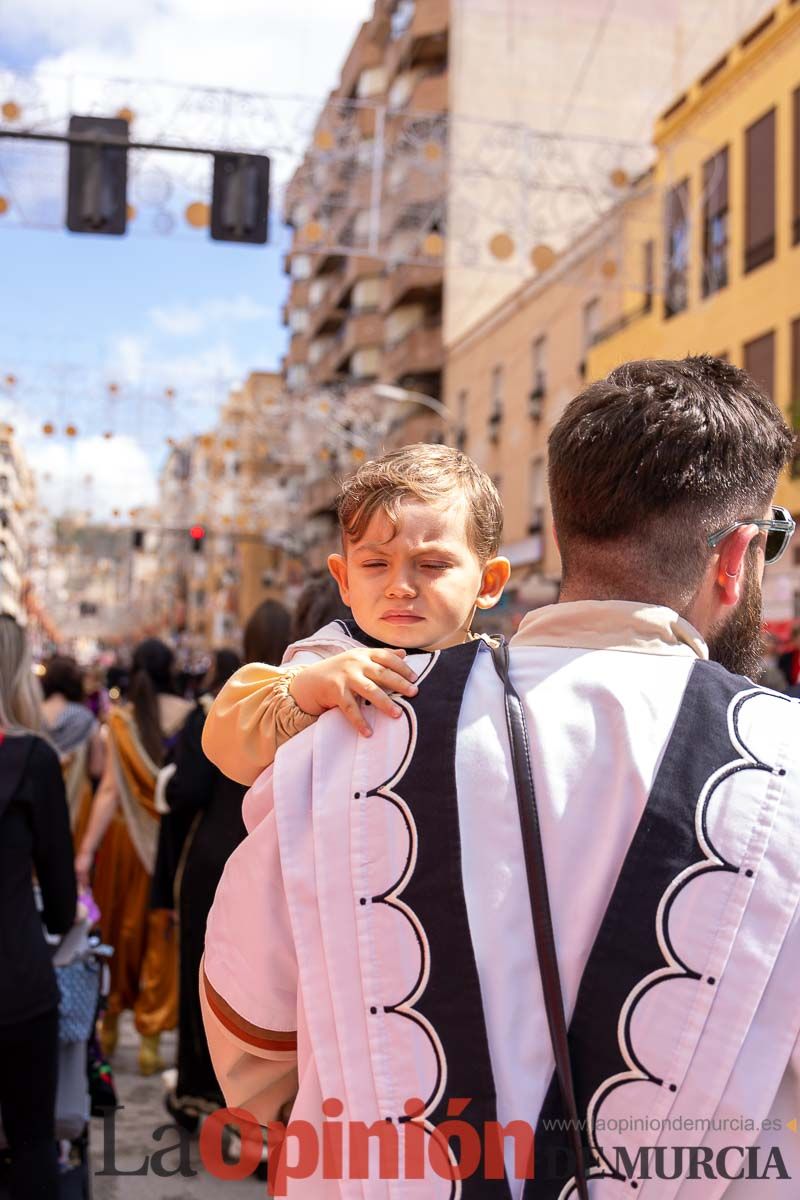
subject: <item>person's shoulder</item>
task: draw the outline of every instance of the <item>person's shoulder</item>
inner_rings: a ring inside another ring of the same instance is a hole
[[[25,736],[30,738],[29,751],[29,764],[31,768],[41,772],[51,772],[54,768],[60,771],[60,761],[58,753],[49,741],[37,734],[32,733]]]
[[[283,660],[284,665],[298,665],[303,661],[310,662],[316,659],[326,658],[364,645],[352,632],[349,621],[338,619],[327,624],[308,637],[292,643],[286,650]]]

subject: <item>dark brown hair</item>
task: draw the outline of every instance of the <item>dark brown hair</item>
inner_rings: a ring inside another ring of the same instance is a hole
[[[396,529],[398,506],[403,499],[414,499],[433,504],[442,504],[455,495],[463,496],[467,507],[467,537],[469,545],[482,564],[499,552],[503,523],[502,503],[492,480],[469,457],[458,450],[444,445],[418,443],[405,446],[364,464],[342,484],[337,501],[337,512],[343,535],[357,541],[363,537],[371,519],[379,511],[384,512]]]
[[[258,662],[275,665],[280,664],[289,642],[290,628],[290,616],[288,611],[278,600],[266,599],[250,615],[244,630],[243,641],[243,655],[245,663]]]
[[[66,700],[75,703],[82,703],[84,698],[83,687],[83,674],[76,660],[68,656],[54,655],[44,662],[44,674],[41,679],[41,683],[45,698],[58,694],[62,695]]]
[[[710,559],[706,535],[738,518],[761,515],[773,495],[778,475],[791,456],[793,437],[779,410],[744,371],[720,359],[702,354],[675,361],[646,359],[623,364],[602,381],[590,385],[568,405],[549,437],[549,478],[554,522],[562,557],[564,580],[591,570],[593,578],[606,573],[605,583],[623,579],[641,584],[637,598],[648,600],[647,583],[671,587],[676,601],[689,602]]]
[[[173,671],[174,657],[171,649],[159,639],[150,638],[137,645],[133,655],[130,687],[128,693],[128,699],[133,708],[136,723],[141,741],[154,763],[161,765],[165,756],[164,735],[161,726],[158,698],[160,694],[172,694],[176,692]]]

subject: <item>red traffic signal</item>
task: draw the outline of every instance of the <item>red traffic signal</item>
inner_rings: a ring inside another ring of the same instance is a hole
[[[203,548],[206,531],[204,525],[196,524],[189,528],[190,537],[193,543],[192,548],[195,553],[201,552]]]

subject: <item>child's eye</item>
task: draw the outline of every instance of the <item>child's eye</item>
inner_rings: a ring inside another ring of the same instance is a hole
[[[441,570],[448,569],[450,565],[449,563],[439,562],[425,562],[420,565],[425,569],[434,570]]]
[[[385,562],[379,561],[370,561],[360,564],[365,568],[378,568],[386,566]]]

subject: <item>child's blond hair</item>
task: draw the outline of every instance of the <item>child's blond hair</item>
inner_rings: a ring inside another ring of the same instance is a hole
[[[398,518],[398,506],[403,499],[413,499],[432,504],[441,504],[454,495],[463,496],[467,510],[467,542],[482,564],[497,555],[500,547],[503,523],[503,508],[497,489],[489,476],[461,451],[444,445],[418,443],[405,446],[364,464],[350,477],[343,482],[336,503],[338,517],[343,536],[358,541],[363,537],[370,521],[377,511],[383,511],[396,529]]]

